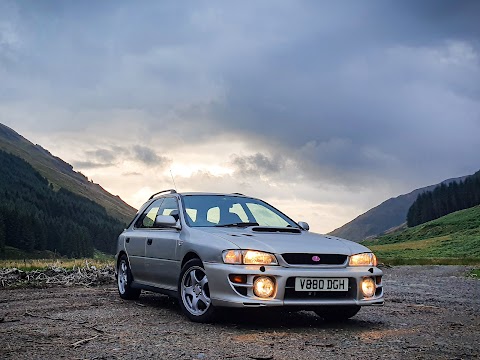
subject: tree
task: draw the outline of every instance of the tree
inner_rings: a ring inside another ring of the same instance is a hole
[[[3,217],[3,215],[0,208],[0,254],[2,257],[5,253],[5,245],[6,241],[5,236],[5,227]]]
[[[464,181],[450,183],[448,186],[443,183],[437,186],[433,190],[419,194],[414,202],[409,209],[407,215],[407,225],[411,227],[433,220],[453,212],[475,206],[480,204],[480,170],[473,175],[466,177]]]

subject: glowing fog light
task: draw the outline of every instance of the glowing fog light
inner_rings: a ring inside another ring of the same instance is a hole
[[[374,280],[371,278],[364,278],[361,285],[362,291],[365,297],[369,298],[374,296],[376,288]]]
[[[253,285],[253,290],[255,295],[262,298],[268,298],[273,296],[275,289],[275,284],[273,280],[269,277],[265,276],[261,276],[257,278],[256,278]]]

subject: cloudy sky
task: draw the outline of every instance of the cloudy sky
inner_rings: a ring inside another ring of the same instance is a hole
[[[480,170],[480,2],[455,0],[395,1],[99,1],[1,1],[0,6],[0,121],[63,159],[94,181],[137,208],[152,193],[172,186],[172,173],[179,191],[239,192],[263,198],[298,220],[308,221],[314,231],[328,232],[390,197],[452,177],[465,175]]]

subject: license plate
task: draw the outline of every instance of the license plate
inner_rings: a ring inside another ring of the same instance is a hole
[[[297,277],[295,280],[295,291],[348,291],[348,278],[307,278]]]

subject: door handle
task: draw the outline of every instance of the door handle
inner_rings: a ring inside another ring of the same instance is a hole
[[[182,240],[178,240],[178,246],[182,246],[184,241]]]
[[[147,239],[147,245],[151,245],[152,243],[152,239]]]
[[[130,242],[130,238],[126,238],[126,243],[129,243]]]

